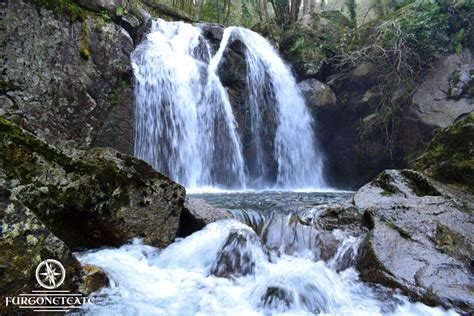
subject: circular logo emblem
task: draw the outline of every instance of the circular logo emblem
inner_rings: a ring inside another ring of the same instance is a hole
[[[43,261],[37,266],[36,273],[36,279],[40,286],[47,289],[53,289],[57,288],[64,282],[66,273],[64,268],[62,264],[58,261],[53,259],[48,259]]]

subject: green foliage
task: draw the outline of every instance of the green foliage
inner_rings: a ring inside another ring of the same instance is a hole
[[[349,78],[352,71],[357,67],[364,64],[372,64],[374,68],[370,75],[375,85],[372,89],[383,98],[375,112],[375,119],[361,123],[360,134],[362,138],[381,133],[385,135],[387,151],[392,158],[394,129],[397,125],[395,118],[406,108],[416,87],[436,60],[442,55],[453,51],[456,42],[461,44],[465,37],[460,27],[465,24],[456,24],[460,19],[452,7],[433,2],[423,1],[417,1],[381,18],[372,21],[362,26],[345,41],[341,42],[338,54],[331,60],[341,78]],[[394,91],[400,92],[396,97]]]
[[[88,42],[88,38],[87,25],[85,20],[84,20],[81,25],[82,37],[81,37],[79,53],[81,58],[85,59],[83,60],[88,60],[91,56],[91,51],[90,53]]]
[[[464,28],[461,28],[458,33],[457,32],[454,39],[454,43],[453,43],[456,54],[460,55],[462,52],[463,47],[462,43],[463,41],[466,37]]]
[[[118,104],[120,91],[127,83],[126,81],[120,78],[121,79],[118,79],[116,83],[112,89],[107,95],[107,101],[111,104],[109,105],[114,106]]]
[[[357,16],[356,9],[357,5],[355,0],[345,0],[345,7],[347,10],[349,14],[349,17],[354,27],[357,25]]]
[[[118,6],[115,13],[118,16],[122,16],[125,12],[125,11],[124,7],[120,6]]]
[[[54,13],[58,15],[60,14],[64,14],[68,16],[71,22],[77,21],[78,20],[82,21],[86,19],[88,12],[82,8],[72,0],[34,0],[35,4],[39,8],[43,7],[54,12]]]
[[[351,23],[339,12],[334,11],[320,14],[313,14],[312,28],[302,26],[299,24],[293,24],[286,29],[281,36],[280,45],[284,57],[291,62],[302,61],[320,66],[326,59],[335,55],[342,40],[348,34]]]

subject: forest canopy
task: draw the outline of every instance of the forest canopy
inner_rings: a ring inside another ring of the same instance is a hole
[[[273,21],[282,26],[289,25],[308,15],[325,11],[337,10],[341,11],[351,20],[354,25],[358,25],[363,24],[373,19],[385,16],[413,2],[429,2],[441,4],[449,4],[455,6],[459,6],[472,4],[472,0],[423,0],[319,0],[203,0],[154,0],[154,2],[171,7],[183,14],[200,21],[210,22],[222,24],[227,26],[232,25],[251,27],[256,24],[266,21]]]

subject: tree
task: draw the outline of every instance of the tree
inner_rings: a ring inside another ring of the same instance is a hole
[[[281,25],[289,24],[293,22],[296,22],[298,18],[299,10],[301,4],[301,0],[270,0],[275,14],[276,21]]]

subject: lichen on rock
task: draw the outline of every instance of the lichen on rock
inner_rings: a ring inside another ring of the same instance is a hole
[[[174,241],[178,227],[178,223],[184,201],[184,188],[157,172],[143,161],[107,148],[98,148],[85,151],[73,151],[66,153],[48,145],[5,119],[0,118],[0,147],[3,153],[0,159],[0,167],[5,173],[7,180],[17,183],[12,190],[14,198],[21,201],[35,213],[51,231],[73,249],[80,247],[99,247],[109,245],[118,246],[135,237],[143,237],[147,243],[163,247]]]

